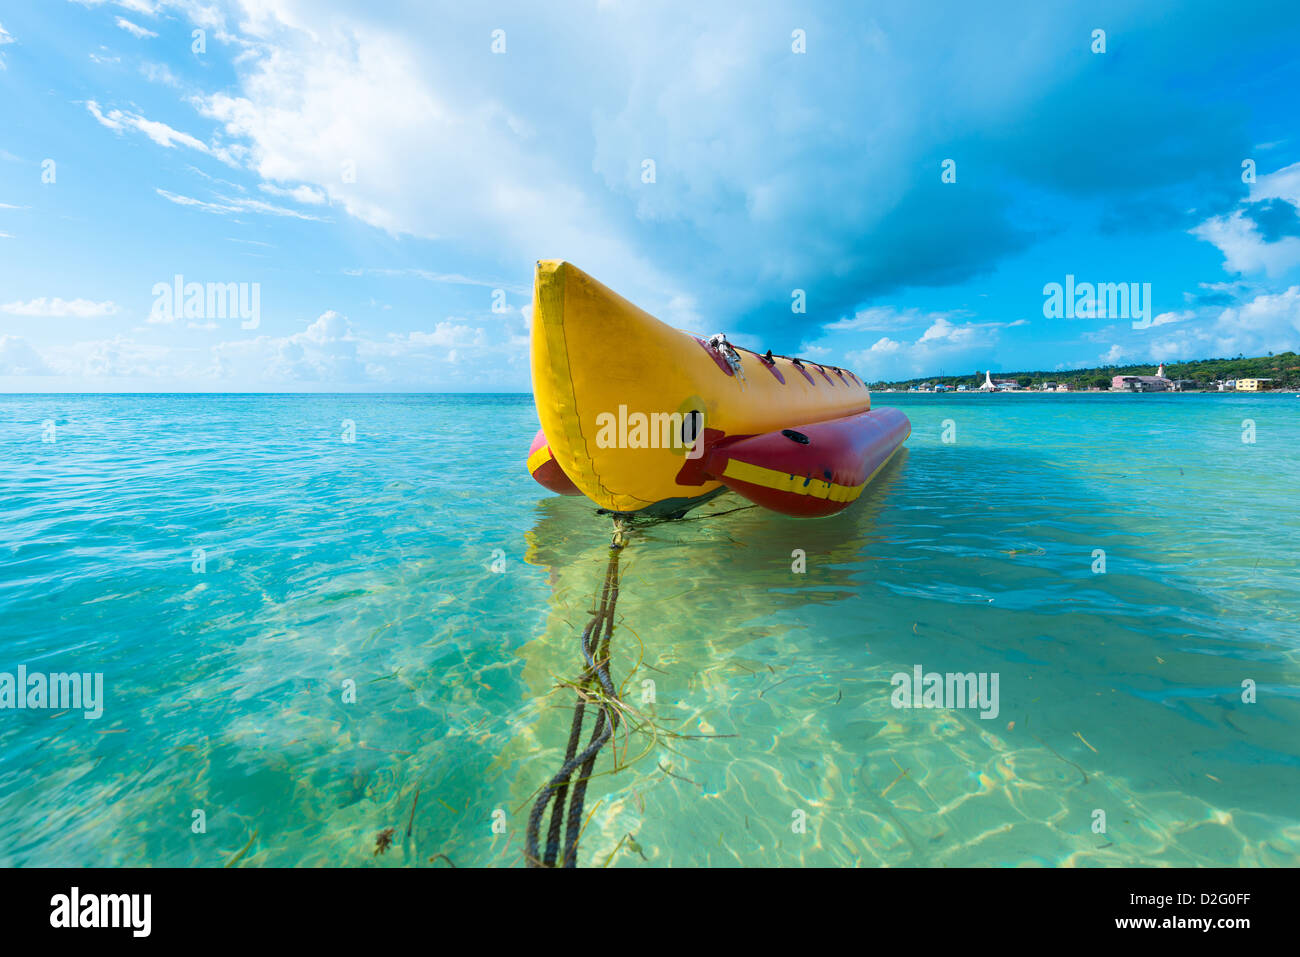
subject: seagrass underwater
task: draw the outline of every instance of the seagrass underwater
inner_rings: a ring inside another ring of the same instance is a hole
[[[103,673],[48,673],[35,671],[29,672],[25,665],[19,665],[15,673],[0,672],[0,710],[82,710],[84,719],[92,720],[100,718],[103,712]]]

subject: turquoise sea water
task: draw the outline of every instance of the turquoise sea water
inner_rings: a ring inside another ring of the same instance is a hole
[[[875,396],[911,416],[913,437],[854,507],[833,519],[797,522],[721,496],[693,520],[634,531],[626,552],[612,667],[629,703],[661,729],[700,737],[619,738],[624,768],[591,781],[582,865],[1300,865],[1300,517],[1300,401],[1289,395]],[[577,638],[605,569],[611,523],[584,500],[556,498],[533,483],[523,464],[537,422],[530,396],[0,396],[0,671],[103,672],[106,699],[102,718],[30,709],[0,711],[0,865],[401,866],[520,866],[529,798],[561,763],[572,695],[555,684],[580,672]],[[998,673],[1000,713],[893,707],[891,675],[924,671]],[[393,848],[376,857],[375,835],[395,827]],[[806,573],[791,571],[793,550],[807,553]]]

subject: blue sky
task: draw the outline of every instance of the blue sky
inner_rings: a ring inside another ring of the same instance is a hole
[[[533,261],[563,257],[675,326],[845,365],[870,379],[1264,353],[1300,348],[1300,13],[1296,3],[874,4],[525,3],[449,5],[298,0],[6,0],[0,8],[0,391],[527,391],[527,331]],[[1043,287],[1068,276],[1092,283],[1150,283],[1152,312],[1140,329],[1128,317],[1048,318]],[[220,314],[204,299],[189,315],[164,292],[179,274],[185,282],[258,292],[256,320]],[[799,289],[807,311],[791,311]]]

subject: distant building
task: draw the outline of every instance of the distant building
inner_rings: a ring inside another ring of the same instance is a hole
[[[1116,376],[1112,378],[1111,391],[1151,392],[1168,391],[1172,383],[1166,378],[1155,376]]]
[[[1160,363],[1156,375],[1152,376],[1142,375],[1117,375],[1112,378],[1111,391],[1151,392],[1171,391],[1174,383],[1164,375],[1164,363]]]
[[[1018,390],[1020,388],[1019,383],[1015,380],[1000,379],[996,380],[991,380],[991,371],[986,371],[986,378],[984,383],[979,387],[981,391],[996,391],[1001,392]]]
[[[1251,392],[1267,391],[1270,383],[1275,380],[1269,378],[1262,379],[1244,379],[1236,380],[1236,391]]]
[[[1071,391],[1071,386],[1067,383],[1061,383],[1056,386],[1055,391],[1058,392],[1067,392]]]

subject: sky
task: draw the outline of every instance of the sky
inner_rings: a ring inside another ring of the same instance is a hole
[[[0,0],[0,391],[529,391],[528,334],[534,261],[565,258],[664,321],[703,335],[725,331],[736,344],[844,365],[870,381],[1300,351],[1300,5],[1293,2],[868,3],[452,3],[321,0]],[[1050,284],[1120,284],[1139,293],[1127,306],[1114,296],[1061,313],[1048,307]]]

